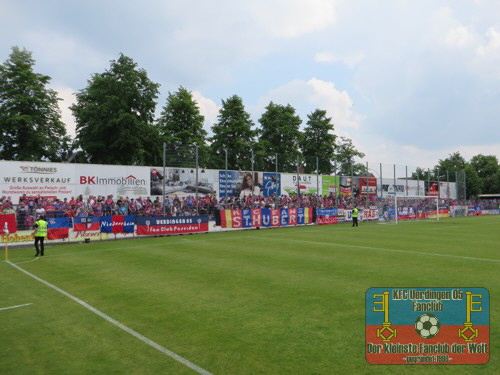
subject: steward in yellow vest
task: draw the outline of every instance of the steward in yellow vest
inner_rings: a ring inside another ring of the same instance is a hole
[[[358,215],[359,211],[357,207],[354,207],[353,211],[352,212],[352,218],[353,222],[352,226],[354,227],[355,225],[357,228],[358,224]]]
[[[47,235],[48,229],[48,224],[44,217],[40,216],[38,220],[36,221],[34,225],[35,229],[35,241],[34,243],[36,251],[35,257],[39,256],[39,255],[43,256],[44,254],[44,240]],[[39,242],[40,244],[40,249],[39,246]]]

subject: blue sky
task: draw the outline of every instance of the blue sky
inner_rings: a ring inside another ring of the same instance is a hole
[[[161,84],[158,111],[163,107],[168,92],[176,91],[181,85],[192,91],[206,119],[207,131],[216,119],[221,101],[235,94],[241,96],[255,124],[269,102],[293,105],[305,124],[308,114],[317,108],[325,109],[332,118],[336,134],[351,138],[358,149],[366,154],[365,162],[431,167],[457,150],[467,159],[478,153],[500,155],[500,2],[493,0],[344,0],[214,0],[124,1],[0,0],[0,61],[6,61],[13,46],[23,47],[32,52],[37,64],[34,70],[52,76],[52,86],[62,98],[61,109],[70,134],[74,134],[74,122],[67,107],[74,101],[74,92],[86,87],[90,74],[103,72],[122,52],[147,71],[151,80]]]

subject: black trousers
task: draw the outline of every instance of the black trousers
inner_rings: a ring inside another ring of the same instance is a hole
[[[353,226],[358,226],[358,217],[353,217],[352,220],[353,218],[353,222],[352,226],[355,227]]]
[[[44,241],[45,237],[37,236],[35,236],[35,242],[36,256],[41,255],[43,256],[44,254]],[[40,244],[40,249],[39,246],[39,242]]]

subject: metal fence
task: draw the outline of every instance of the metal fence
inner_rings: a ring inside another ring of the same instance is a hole
[[[442,206],[464,202],[467,196],[467,183],[464,171],[433,170],[414,166],[345,160],[329,161],[316,156],[316,160],[304,160],[300,156],[295,159],[295,166],[283,162],[283,156],[251,151],[243,158],[248,169],[232,169],[229,160],[235,162],[230,150],[225,150],[216,163],[208,157],[208,150],[194,146],[164,147],[163,166],[135,167],[150,169],[150,193],[135,197],[83,194],[71,198],[55,197],[30,197],[22,201],[11,201],[6,197],[0,198],[0,208],[5,212],[11,205],[17,214],[20,227],[31,228],[36,215],[44,213],[47,217],[118,215],[212,215],[215,210],[222,208],[238,209],[267,207],[271,208],[288,207],[332,207],[375,206],[382,200],[392,196],[415,197],[435,196],[442,199]],[[261,168],[266,161],[269,168],[265,172]],[[330,173],[322,173],[326,169]]]

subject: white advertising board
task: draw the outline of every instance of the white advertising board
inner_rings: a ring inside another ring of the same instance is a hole
[[[318,186],[319,188],[319,192],[321,195],[322,183],[321,175],[318,182],[316,175],[306,174],[299,174],[297,177],[297,174],[281,173],[281,194],[290,196],[291,195],[297,194],[298,186],[300,186],[300,194],[314,194],[318,193]]]
[[[50,197],[69,198],[77,194],[76,188],[75,169],[73,165],[60,163],[27,162],[7,161],[0,161],[0,196],[12,197],[13,203],[18,203],[19,197],[23,195],[32,196],[40,195]]]
[[[144,197],[149,195],[150,187],[150,167],[103,165],[34,162],[0,161],[0,196],[11,197],[13,202],[17,204],[21,196],[25,195],[29,196],[56,197],[60,199],[75,197],[79,195],[86,197],[90,195],[109,195],[136,198],[140,196]]]
[[[99,195],[104,196],[113,195],[114,199],[119,196],[133,198],[149,196],[150,180],[149,167],[131,166],[99,165],[83,164],[74,164],[78,167],[75,170],[75,176],[77,185],[76,190],[79,196],[81,194],[85,197],[91,195],[95,196]]]

